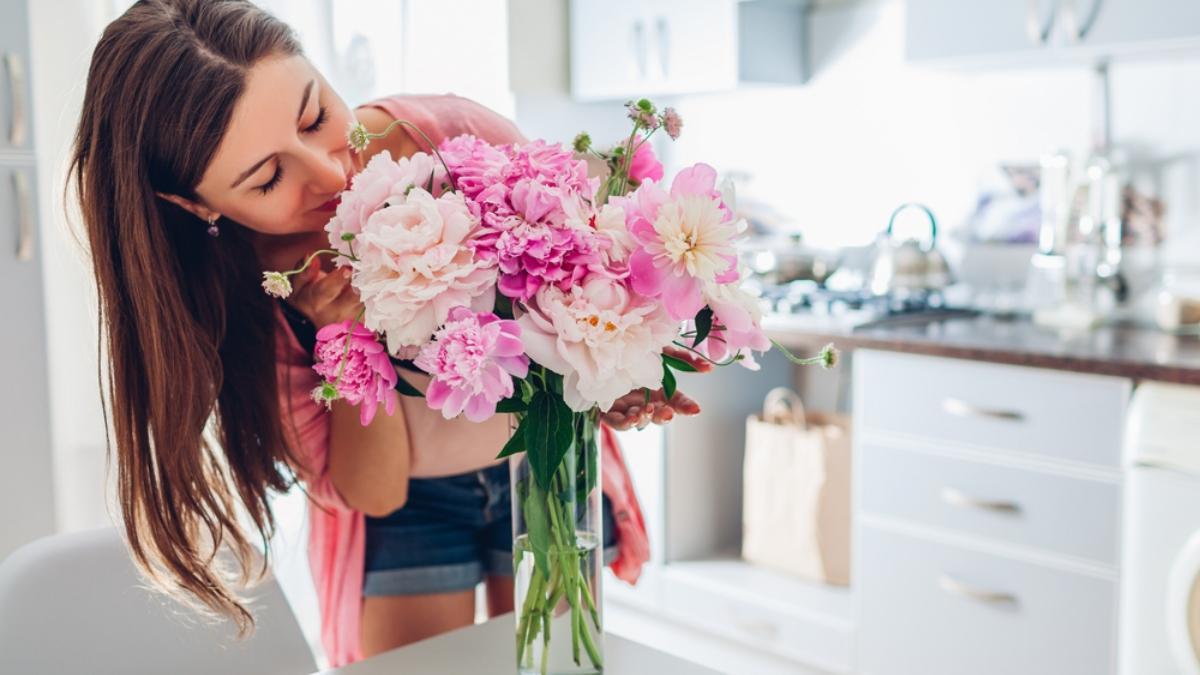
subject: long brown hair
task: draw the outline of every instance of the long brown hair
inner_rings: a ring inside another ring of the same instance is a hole
[[[302,53],[290,27],[244,0],[141,0],[106,28],[93,54],[71,168],[71,179],[79,194],[100,302],[100,327],[107,350],[110,459],[115,445],[119,497],[127,536],[135,560],[161,585],[190,594],[203,607],[233,617],[244,631],[254,620],[215,563],[216,549],[226,546],[233,551],[243,583],[266,569],[255,565],[254,538],[267,542],[274,527],[267,502],[269,490],[286,490],[293,480],[283,466],[289,455],[280,413],[275,370],[273,305],[258,286],[260,269],[248,232],[234,222],[222,221],[219,238],[206,235],[207,224],[155,195],[164,192],[196,200],[195,189],[224,134],[251,67],[263,57]],[[249,535],[238,524],[243,515],[252,525]]]

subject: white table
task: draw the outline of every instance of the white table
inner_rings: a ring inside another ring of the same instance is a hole
[[[506,615],[484,623],[468,627],[372,657],[346,667],[322,672],[329,675],[515,675],[515,642],[512,615]],[[646,645],[613,635],[605,635],[605,675],[715,675],[719,672],[665,653]]]

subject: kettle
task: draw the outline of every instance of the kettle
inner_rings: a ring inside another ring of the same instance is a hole
[[[925,205],[918,203],[905,203],[896,208],[890,216],[886,230],[879,235],[876,242],[876,251],[871,274],[870,291],[876,295],[883,296],[898,292],[917,293],[941,290],[950,284],[951,276],[946,260],[937,248],[937,223],[933,212]],[[899,242],[893,235],[893,227],[898,214],[912,208],[919,209],[925,213],[929,222],[929,238],[925,243],[912,238]]]

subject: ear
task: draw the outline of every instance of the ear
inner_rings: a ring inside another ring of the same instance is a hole
[[[159,192],[155,194],[160,198],[176,205],[191,213],[203,221],[208,222],[215,217],[219,217],[218,213],[198,203],[178,195]]]

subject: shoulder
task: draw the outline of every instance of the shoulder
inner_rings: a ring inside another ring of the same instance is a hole
[[[501,114],[474,100],[452,94],[404,94],[377,99],[356,110],[370,131],[373,123],[382,130],[395,119],[404,119],[416,125],[435,143],[464,134],[472,134],[492,144],[520,143],[526,140],[513,122]],[[394,134],[403,138],[394,142],[398,149],[408,149],[408,154],[425,148],[424,143],[415,138],[409,129],[405,134]],[[364,114],[371,119],[364,119]]]

